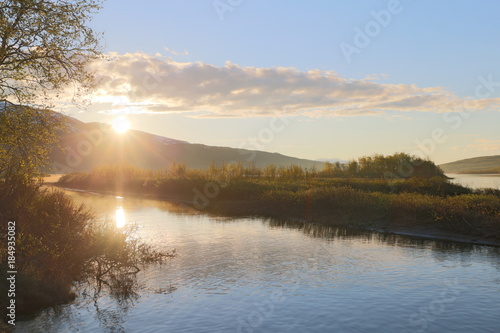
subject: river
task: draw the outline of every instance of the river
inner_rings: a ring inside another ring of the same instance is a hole
[[[496,248],[364,232],[354,233],[317,225],[252,218],[231,219],[212,217],[162,201],[67,191],[78,202],[85,203],[103,216],[116,220],[117,226],[136,224],[138,234],[147,242],[167,251],[175,248],[178,255],[160,266],[149,267],[139,272],[137,295],[127,300],[104,295],[96,300],[81,295],[72,303],[51,308],[17,322],[16,332],[318,332],[497,332],[500,325],[500,249]]]

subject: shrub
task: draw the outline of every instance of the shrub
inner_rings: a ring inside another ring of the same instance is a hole
[[[131,238],[130,231],[117,229],[113,223],[96,219],[90,211],[81,205],[77,205],[60,190],[41,190],[32,186],[18,189],[17,195],[7,197],[2,193],[0,201],[0,220],[5,221],[16,221],[16,267],[17,271],[16,306],[18,314],[28,313],[44,307],[71,300],[75,296],[71,291],[74,282],[89,278],[94,278],[101,282],[116,279],[122,273],[135,273],[140,263],[159,261],[164,254],[156,252],[139,241]],[[7,254],[5,246],[0,251],[2,266],[6,263]],[[7,224],[3,223],[0,228],[2,233],[6,233]],[[3,296],[1,307],[5,309],[7,299]],[[1,280],[2,289],[6,287],[6,279]],[[2,267],[2,272],[6,272],[6,267]]]

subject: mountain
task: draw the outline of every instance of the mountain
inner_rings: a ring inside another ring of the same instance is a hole
[[[108,164],[125,163],[142,168],[158,169],[167,167],[173,163],[183,163],[192,168],[207,168],[212,162],[216,164],[240,162],[245,163],[253,163],[257,168],[272,164],[279,166],[297,165],[309,168],[314,166],[321,169],[325,163],[310,160],[295,158],[277,153],[211,146],[200,144],[194,144],[136,130],[129,130],[123,134],[116,133],[109,124],[97,123],[85,123],[68,116],[63,116],[68,126],[68,132],[60,134],[59,148],[55,148],[52,152],[51,157],[53,161],[53,172],[62,173],[88,171],[95,167]]]
[[[320,162],[338,163],[345,164],[349,162],[348,160],[344,160],[339,158],[321,158],[314,160]]]
[[[452,162],[439,165],[446,173],[465,173],[463,174],[472,173],[500,173],[500,154],[495,156],[487,156],[465,159]]]

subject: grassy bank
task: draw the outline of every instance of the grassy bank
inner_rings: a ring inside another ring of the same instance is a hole
[[[112,292],[123,292],[116,287],[124,278],[137,271],[142,263],[161,260],[162,255],[132,237],[130,230],[118,230],[113,223],[96,219],[91,212],[81,205],[77,205],[59,189],[41,189],[36,184],[26,185],[0,183],[0,220],[4,221],[0,227],[1,234],[12,238],[12,249],[4,245],[0,250],[1,263],[0,268],[2,296],[0,301],[4,320],[6,319],[5,309],[9,300],[6,296],[10,286],[5,275],[7,271],[16,270],[15,298],[15,311],[17,315],[31,313],[42,308],[70,301],[74,298],[73,287],[75,283],[90,279],[109,286]],[[14,266],[9,268],[13,256],[15,256]]]
[[[100,168],[88,173],[69,174],[61,178],[58,184],[62,186],[91,190],[108,191],[119,194],[132,193],[159,197],[186,203],[200,210],[221,215],[256,215],[294,218],[331,224],[364,227],[388,227],[401,225],[430,226],[451,232],[484,237],[500,237],[500,190],[477,191],[451,183],[444,175],[437,174],[430,177],[409,176],[405,178],[381,178],[386,172],[380,172],[378,178],[362,177],[344,173],[302,169],[298,167],[258,169],[239,165],[225,165],[204,170],[190,170],[181,165],[175,165],[169,169],[157,171],[141,170],[128,166],[120,166]]]

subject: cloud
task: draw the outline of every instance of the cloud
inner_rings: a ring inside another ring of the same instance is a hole
[[[294,68],[275,67],[271,68],[244,67],[228,62],[223,66],[216,66],[200,62],[179,62],[171,58],[158,55],[154,56],[140,53],[117,54],[113,53],[105,60],[93,64],[93,68],[96,72],[100,81],[94,104],[114,102],[113,109],[125,109],[135,105],[134,112],[155,113],[187,112],[196,117],[243,117],[289,115],[305,115],[311,117],[338,116],[379,115],[392,111],[401,112],[415,111],[426,112],[438,112],[461,111],[465,109],[500,110],[500,99],[482,99],[466,100],[450,93],[439,87],[421,87],[405,84],[382,84],[375,82],[373,76],[358,80],[347,79],[332,71],[322,71],[318,70],[300,71]]]
[[[165,50],[170,53],[174,55],[181,55],[181,56],[185,55],[189,55],[189,52],[185,50],[186,51],[181,52],[175,51],[167,47],[164,47]]]
[[[476,139],[474,144],[467,145],[466,148],[471,149],[490,152],[493,151],[500,151],[500,140],[491,140],[482,138],[480,139]]]

